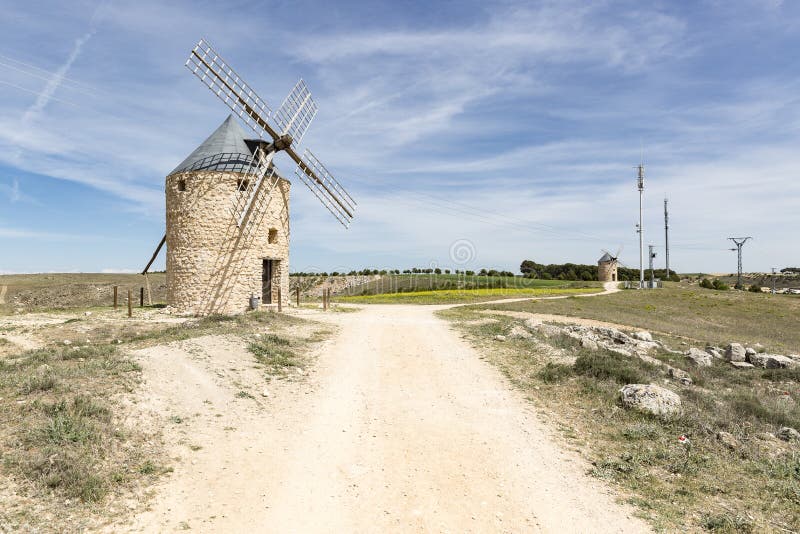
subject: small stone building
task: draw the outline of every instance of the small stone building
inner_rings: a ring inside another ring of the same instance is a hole
[[[193,315],[226,314],[240,313],[249,309],[251,296],[259,297],[261,306],[277,305],[279,296],[287,305],[289,297],[289,204],[290,182],[281,177],[274,188],[262,187],[253,203],[256,207],[239,228],[233,208],[236,195],[244,195],[246,173],[257,144],[247,140],[240,125],[231,114],[221,126],[166,177],[166,258],[167,303],[176,313]]]
[[[598,279],[602,282],[614,282],[618,281],[618,263],[617,259],[612,257],[609,253],[605,253],[598,261]]]

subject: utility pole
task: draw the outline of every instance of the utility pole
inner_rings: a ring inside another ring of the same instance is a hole
[[[650,279],[650,289],[655,288],[655,281],[653,261],[656,256],[656,254],[653,249],[654,249],[654,245],[649,245],[649,257]]]
[[[665,196],[664,203],[664,213],[665,235],[665,251],[666,273],[666,278],[669,279],[670,277],[669,249],[669,228],[668,205],[668,200]]]
[[[747,237],[729,237],[728,239],[735,243],[737,249],[729,249],[733,251],[737,251],[738,255],[737,280],[736,289],[743,289],[742,282],[742,248],[745,243],[753,237]]]
[[[643,258],[644,254],[643,247],[643,202],[644,180],[644,164],[640,163],[637,168],[638,172],[637,181],[637,185],[639,193],[639,222],[637,226],[637,232],[639,235],[640,263],[640,276],[639,287],[640,289],[644,288],[644,265]]]

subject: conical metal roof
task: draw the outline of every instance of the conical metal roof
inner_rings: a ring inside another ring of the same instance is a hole
[[[192,170],[214,170],[238,172],[243,172],[250,165],[252,153],[245,140],[245,134],[238,122],[233,115],[229,115],[217,129],[181,163],[173,170],[169,174]]]
[[[614,259],[609,253],[605,253],[598,261],[598,263],[605,263],[614,261]]]

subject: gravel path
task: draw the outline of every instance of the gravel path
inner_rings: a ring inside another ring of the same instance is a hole
[[[115,525],[114,530],[164,531],[188,527],[203,532],[624,532],[647,532],[648,527],[617,502],[607,487],[585,474],[589,466],[575,454],[560,447],[552,431],[539,421],[531,405],[488,363],[444,321],[435,317],[436,306],[374,305],[353,313],[294,312],[337,325],[338,334],[320,347],[313,371],[298,382],[269,386],[269,397],[240,398],[237,391],[262,391],[264,381],[239,341],[216,336],[147,349],[138,354],[146,375],[140,408],[164,418],[176,414],[194,414],[187,422],[166,432],[176,461],[175,471],[158,489],[150,510],[139,514],[131,525]]]

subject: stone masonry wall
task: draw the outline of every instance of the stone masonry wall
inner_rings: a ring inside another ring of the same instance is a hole
[[[254,295],[260,298],[262,294],[262,260],[267,259],[278,260],[274,263],[272,282],[272,304],[277,303],[279,286],[284,305],[289,301],[289,205],[290,183],[281,178],[270,194],[270,204],[252,220],[246,220],[240,230],[230,210],[233,195],[246,194],[237,192],[237,181],[244,175],[232,172],[202,171],[170,175],[166,179],[167,273],[167,303],[176,313],[198,315],[241,313],[249,309],[249,297]],[[269,244],[270,229],[275,230],[275,241]],[[179,191],[179,180],[185,180],[185,190]],[[266,198],[266,187],[258,194]]]
[[[617,270],[617,262],[598,262],[598,277],[599,281],[603,282],[618,281]]]

